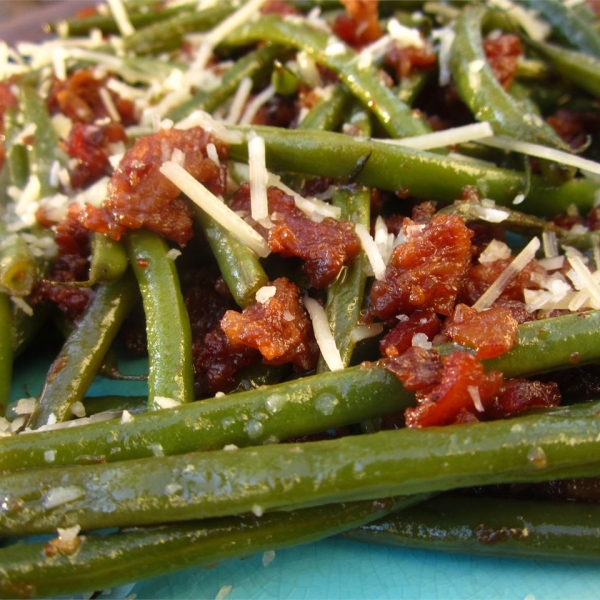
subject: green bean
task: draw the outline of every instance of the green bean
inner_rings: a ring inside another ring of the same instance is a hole
[[[491,198],[501,205],[512,205],[515,197],[525,189],[525,175],[511,170],[458,160],[445,156],[371,140],[323,131],[285,130],[278,128],[252,126],[265,139],[267,167],[274,170],[293,171],[344,179],[357,170],[355,181],[370,187],[377,187],[390,191],[445,203],[460,198],[464,186],[474,186],[484,197]],[[529,194],[520,206],[520,210],[538,215],[554,215],[574,204],[584,213],[594,207],[598,184],[587,179],[576,179],[554,186],[548,185],[541,177],[531,176]],[[247,160],[247,144],[230,146],[230,156],[236,160]],[[244,127],[235,130],[248,131]]]
[[[356,343],[351,336],[353,332],[359,324],[364,297],[366,281],[366,269],[368,265],[368,260],[363,252],[350,264],[343,267],[337,279],[329,285],[327,291],[326,314],[338,349],[344,366],[349,366]],[[335,193],[331,204],[342,208],[342,218],[351,220],[368,228],[370,224],[370,191],[365,189],[342,189]],[[319,373],[327,370],[327,366],[321,356],[318,366]]]
[[[450,66],[453,77],[460,95],[478,121],[487,121],[491,123],[495,134],[501,134],[538,144],[560,148],[569,151],[568,147],[547,123],[536,115],[524,112],[521,104],[510,96],[502,87],[495,77],[483,51],[481,32],[482,21],[486,12],[485,4],[465,7],[461,12],[455,23],[455,31],[456,37],[452,46]]]
[[[13,351],[15,357],[19,356],[30,344],[46,322],[50,312],[50,307],[46,304],[37,304],[32,309],[32,314],[29,314],[20,309],[15,307],[13,311]]]
[[[596,562],[600,560],[600,545],[597,526],[600,521],[600,506],[582,502],[534,501],[448,494],[439,496],[379,520],[343,533],[344,537],[355,541],[449,552],[465,552],[476,555],[564,561],[591,561]]]
[[[209,91],[201,89],[191,98],[167,113],[166,117],[174,121],[178,121],[182,119],[194,110],[203,110],[207,112],[212,112],[226,102],[235,92],[244,78],[249,77],[255,77],[271,67],[276,58],[285,53],[280,46],[272,44],[266,44],[240,58],[222,75],[220,84],[216,89]]]
[[[6,233],[4,225],[0,223],[0,290],[16,296],[25,296],[30,293],[37,279],[38,271],[36,263],[25,240],[16,233]]]
[[[13,332],[10,297],[5,293],[0,292],[0,417],[4,416],[8,402],[12,380],[13,358]]]
[[[149,366],[148,385],[149,389],[148,410],[161,409],[158,398],[168,398],[184,404],[193,400],[193,376],[190,321],[182,298],[179,280],[174,260],[167,256],[168,247],[164,239],[154,232],[143,230],[130,232],[127,239],[130,261],[141,291],[146,321],[147,340],[149,355]]]
[[[81,546],[72,554],[57,554],[49,558],[43,551],[52,547],[44,542],[22,544],[0,549],[0,597],[53,596],[107,588],[130,582],[133,577],[141,579],[169,573],[182,568],[197,566],[209,567],[220,561],[317,541],[351,528],[360,526],[414,501],[413,499],[386,499],[373,501],[338,504],[258,517],[250,516],[185,523],[171,526],[136,530],[106,535],[88,535],[81,539]]]
[[[18,122],[19,111],[15,108],[9,106],[6,111],[4,122],[5,126],[5,146],[7,149],[6,158],[10,174],[10,183],[20,189],[23,189],[27,183],[29,175],[29,168],[27,148],[23,142],[18,140],[24,126]]]
[[[55,449],[53,466],[88,462],[120,461],[153,456],[157,449],[166,455],[219,449],[230,443],[242,447],[318,433],[333,427],[338,427],[399,411],[415,403],[413,394],[405,391],[397,378],[384,369],[364,366],[294,380],[273,386],[192,403],[168,410],[148,412],[135,417],[129,422],[110,421],[71,428],[0,438],[0,471],[47,466],[45,450]]]
[[[175,15],[168,19],[159,21],[144,28],[123,39],[123,47],[126,52],[133,53],[137,55],[154,54],[180,47],[185,34],[193,32],[200,32],[209,30],[232,12],[234,8],[233,2],[226,1],[222,3],[192,12],[185,12]]]
[[[546,0],[539,2],[532,0],[517,0],[521,3],[535,10],[544,19],[550,23],[553,33],[565,43],[581,51],[600,58],[600,35],[584,20],[559,0]]]
[[[485,360],[486,368],[501,370],[507,378],[514,377],[527,377],[571,366],[582,365],[599,360],[598,351],[599,347],[598,336],[600,329],[600,310],[589,311],[529,322],[519,327],[517,345],[509,352],[497,358]]]
[[[145,525],[202,518],[295,509],[331,503],[373,499],[390,496],[438,492],[457,488],[492,484],[546,481],[569,477],[599,476],[600,462],[597,457],[600,434],[600,419],[541,414],[497,421],[418,429],[410,428],[301,444],[282,444],[151,458],[123,462],[79,466],[66,469],[47,468],[11,472],[2,477],[0,488],[4,501],[0,509],[0,534],[5,535],[42,533],[77,524],[85,531],[99,528]]]
[[[331,35],[327,32],[312,27],[306,23],[291,22],[276,15],[267,15],[251,21],[237,29],[226,40],[226,44],[245,45],[264,40],[305,51],[310,56],[317,62],[335,71],[340,79],[348,88],[355,95],[373,112],[391,137],[401,137],[421,134],[430,131],[426,123],[413,115],[412,109],[400,101],[396,95],[380,81],[375,68],[360,68],[357,54],[342,42],[338,42],[343,51],[337,52],[326,52],[331,42]]]
[[[239,240],[204,211],[198,208],[195,212],[195,218],[202,230],[214,255],[222,275],[236,303],[242,308],[253,302],[257,291],[269,282],[268,277],[264,270],[256,253]]]
[[[600,58],[585,53],[565,49],[548,43],[544,43],[528,40],[528,44],[545,57],[551,63],[553,70],[576,84],[597,98],[600,97]]]
[[[35,89],[27,85],[19,85],[19,97],[24,123],[33,123],[36,127],[32,142],[28,145],[30,174],[37,176],[40,184],[40,198],[56,193],[58,187],[50,181],[50,172],[56,160],[66,165],[66,158],[60,146],[58,136],[55,130],[45,104],[43,100]]]
[[[352,97],[346,87],[342,85],[338,85],[333,90],[330,97],[323,98],[314,106],[298,124],[298,128],[305,129],[333,131],[338,128],[351,102]]]
[[[89,277],[90,282],[97,283],[105,283],[115,281],[122,277],[127,268],[128,262],[127,252],[122,244],[112,239],[105,235],[97,233],[92,233],[92,250]]]
[[[85,314],[65,344],[50,368],[46,382],[28,424],[32,430],[54,422],[61,422],[70,419],[70,408],[73,403],[82,399],[101,366],[104,356],[122,324],[138,297],[135,282],[132,276],[128,274],[115,283],[98,288]]]
[[[92,30],[99,30],[106,34],[119,34],[120,30],[112,14],[104,14],[96,13],[90,16],[69,18],[50,25],[51,30],[65,38],[90,34]],[[144,10],[131,10],[129,1],[127,5],[129,18],[134,29],[142,29],[158,21],[162,21],[185,11],[191,11],[197,6],[197,2],[193,1],[172,6],[161,6],[161,2],[156,0],[153,7],[146,5]]]
[[[271,83],[276,93],[281,95],[288,96],[295,94],[298,90],[300,82],[300,77],[280,61],[276,59],[271,77]]]

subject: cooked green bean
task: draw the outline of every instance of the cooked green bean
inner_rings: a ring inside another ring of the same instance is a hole
[[[579,50],[600,58],[600,35],[583,19],[561,2],[557,0],[544,0],[544,2],[537,2],[533,0],[517,0],[521,3],[533,9],[551,25],[553,33],[565,43]]]
[[[348,88],[355,95],[373,112],[391,137],[401,137],[426,133],[429,129],[425,122],[413,115],[413,111],[405,104],[388,88],[380,81],[374,68],[361,68],[357,54],[340,40],[336,41],[341,50],[328,51],[328,46],[333,43],[329,33],[304,23],[290,22],[276,15],[267,15],[247,23],[238,29],[225,41],[229,44],[242,45],[265,40],[304,51],[317,62],[335,71],[340,79]]]
[[[447,203],[460,198],[464,186],[475,186],[484,197],[490,198],[502,205],[511,205],[516,196],[525,189],[525,175],[511,170],[456,159],[446,156],[372,140],[352,137],[336,133],[320,131],[288,130],[254,125],[252,129],[265,138],[267,166],[273,170],[294,171],[335,178],[346,178],[359,167],[355,180],[365,185]],[[531,176],[529,194],[519,207],[523,211],[538,215],[553,215],[565,210],[572,205],[578,206],[582,212],[590,210],[594,205],[598,184],[588,179],[574,179],[558,185],[548,185],[541,177]],[[247,149],[245,144],[230,146],[230,155],[237,160],[247,160]]]
[[[85,314],[65,344],[50,368],[46,382],[28,424],[31,429],[36,429],[44,425],[67,420],[71,417],[70,408],[73,403],[82,399],[101,366],[104,356],[138,297],[134,278],[129,274],[114,283],[98,288]]]
[[[16,296],[25,296],[30,293],[37,278],[38,271],[36,263],[25,240],[16,233],[7,233],[3,224],[0,224],[0,290]]]
[[[584,502],[534,501],[449,494],[439,496],[379,520],[349,531],[343,534],[348,539],[363,542],[451,552],[465,552],[476,555],[563,561],[590,561],[597,562],[600,558],[600,546],[597,527],[600,517],[600,506]]]
[[[330,503],[372,499],[389,496],[427,493],[486,484],[546,481],[568,477],[597,476],[599,472],[598,447],[600,436],[600,419],[540,414],[505,420],[419,429],[411,428],[302,444],[288,444],[203,452],[59,469],[51,468],[17,471],[3,475],[0,486],[4,502],[0,510],[0,533],[6,535],[51,532],[57,528],[78,525],[85,531],[99,528],[154,524],[192,519],[293,509]]]
[[[33,597],[61,595],[112,587],[129,582],[133,571],[141,578],[165,574],[187,567],[198,566],[209,567],[217,562],[237,557],[242,558],[258,552],[271,551],[295,545],[313,542],[369,522],[403,506],[411,504],[415,499],[385,499],[300,509],[292,512],[266,515],[261,517],[249,516],[186,523],[148,529],[140,529],[106,535],[86,535],[75,552],[47,556],[44,551],[52,548],[47,542],[30,543],[0,550],[0,597]]]
[[[163,238],[151,231],[139,230],[130,233],[127,240],[130,261],[139,285],[144,306],[149,354],[149,368],[148,383],[149,389],[148,410],[156,410],[161,408],[160,399],[167,399],[182,403],[193,401],[193,372],[191,350],[191,332],[189,318],[183,300],[174,259],[167,256],[168,248]]]
[[[368,262],[365,254],[361,253],[352,263],[342,269],[337,279],[328,286],[327,293],[326,311],[329,324],[343,363],[346,368],[350,365],[356,342],[352,337],[353,333],[359,324],[363,303],[367,278],[366,273]],[[365,189],[342,189],[336,192],[332,201],[332,205],[341,207],[342,213],[342,218],[351,220],[355,223],[368,227],[370,222],[370,192]],[[327,366],[321,356],[318,367],[319,371],[327,370]]]
[[[268,277],[264,270],[256,253],[240,241],[226,229],[218,223],[203,210],[197,209],[195,213],[195,219],[199,224],[210,246],[223,277],[236,303],[243,308],[254,301],[257,290],[268,283]]]
[[[153,456],[157,451],[166,455],[181,454],[192,451],[221,449],[229,443],[241,447],[319,433],[329,428],[342,426],[402,410],[414,403],[413,394],[405,391],[396,377],[383,369],[370,367],[357,367],[283,383],[279,385],[192,403],[168,410],[147,412],[128,421],[124,419],[86,425],[79,428],[67,428],[0,439],[0,471],[47,466],[46,451],[54,448],[52,466],[89,462],[120,461]]]
[[[450,61],[451,71],[459,93],[477,120],[490,122],[496,135],[502,134],[530,142],[569,150],[567,146],[548,124],[537,116],[524,111],[522,106],[504,90],[494,75],[483,52],[481,32],[482,22],[486,12],[485,5],[466,6],[461,12],[455,24],[456,37],[452,46]]]

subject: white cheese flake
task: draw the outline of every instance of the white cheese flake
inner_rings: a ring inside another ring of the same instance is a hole
[[[396,139],[386,139],[378,140],[389,144],[403,146],[423,150],[427,150],[469,142],[488,138],[494,135],[490,122],[482,122],[456,127],[436,132],[406,138]]]
[[[160,171],[195,203],[219,223],[252,249],[260,257],[267,257],[270,253],[270,249],[265,239],[233,211],[204,186],[190,175],[183,167],[171,161],[167,161],[161,166]]]
[[[473,306],[474,310],[481,311],[490,307],[501,294],[510,280],[523,270],[534,257],[541,244],[538,238],[534,237],[506,268],[500,275],[490,286],[482,296],[477,300]]]
[[[325,310],[317,300],[309,297],[304,297],[303,301],[311,319],[316,340],[324,360],[331,371],[344,369],[344,365],[339,350],[336,345]]]
[[[85,493],[83,489],[77,486],[66,486],[64,487],[59,487],[51,488],[47,491],[42,500],[42,506],[46,509],[51,509],[76,500],[85,495]]]
[[[266,168],[265,155],[265,145],[264,138],[257,135],[248,135],[248,142],[250,189],[251,216],[255,221],[260,222],[269,216],[267,192],[267,187],[268,173]]]
[[[381,281],[385,279],[386,267],[384,260],[378,247],[371,235],[364,225],[360,224],[355,224],[355,231],[361,243],[361,245],[368,259],[376,279]]]
[[[134,33],[135,30],[131,22],[125,6],[123,0],[106,0],[120,32],[124,36],[128,36]]]

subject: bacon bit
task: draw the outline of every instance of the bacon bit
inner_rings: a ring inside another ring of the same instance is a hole
[[[164,161],[170,160],[174,149],[182,151],[185,157],[184,168],[216,195],[224,194],[226,187],[226,169],[227,149],[222,142],[198,127],[189,130],[166,129],[138,139],[132,148],[127,151],[108,184],[108,198],[100,208],[87,205],[82,214],[82,222],[91,230],[106,234],[117,240],[129,229],[137,229],[144,227],[159,233],[183,246],[192,238],[192,210],[184,200],[179,198],[180,190],[159,172]],[[209,142],[215,144],[221,163],[221,167],[207,157],[206,147]]]
[[[600,131],[600,118],[596,112],[589,111],[585,112],[576,112],[565,109],[560,109],[553,115],[547,118],[546,121],[570,147],[576,150],[584,146],[588,137]]]
[[[475,303],[478,299],[500,275],[515,257],[501,259],[485,264],[479,263],[471,267],[463,283],[463,287],[458,300],[470,306]],[[534,259],[527,266],[508,282],[500,297],[502,299],[524,302],[523,289],[539,289],[539,285],[534,282],[532,277],[535,273],[544,274],[543,270]]]
[[[479,312],[464,304],[458,304],[455,308],[453,315],[444,323],[444,333],[457,343],[475,349],[477,358],[484,359],[497,357],[511,349],[516,343],[519,323],[513,316],[510,309],[498,306]]]
[[[63,146],[68,155],[78,160],[77,165],[69,171],[71,184],[74,189],[81,189],[92,183],[104,175],[109,174],[111,170],[109,159],[111,153],[110,144],[120,141],[126,142],[127,138],[123,125],[114,122],[104,126],[81,123],[74,123],[68,138]]]
[[[234,378],[238,371],[254,363],[260,356],[258,351],[245,345],[231,342],[218,324],[214,329],[205,334],[202,338],[193,343],[194,371],[194,390],[197,398],[213,395],[218,392],[230,392],[235,386],[236,382]]]
[[[334,33],[349,45],[355,48],[359,48],[379,39],[383,34],[378,18],[378,0],[340,0],[346,9],[346,13],[338,16],[335,21],[332,27]]]
[[[443,366],[441,358],[437,351],[416,346],[410,348],[402,354],[383,359],[378,363],[396,376],[402,383],[405,388],[412,391],[418,390],[438,384],[442,376]]]
[[[231,342],[258,349],[264,358],[266,364],[279,365],[291,363],[296,370],[310,370],[315,367],[318,355],[318,348],[314,338],[311,321],[302,302],[300,289],[286,278],[280,278],[269,284],[276,287],[276,294],[263,303],[256,302],[247,307],[240,313],[230,310],[226,312],[221,322],[221,327]]]
[[[524,379],[514,379],[506,382],[500,393],[485,409],[486,417],[493,419],[500,419],[536,408],[545,408],[560,405],[562,398],[558,386],[555,382],[548,382],[532,381]]]
[[[441,321],[432,309],[426,309],[424,310],[417,310],[407,317],[403,319],[391,330],[384,336],[380,342],[380,349],[382,356],[390,357],[399,355],[411,348],[413,336],[418,333],[425,334],[430,341],[441,330]]]
[[[410,46],[400,48],[396,46],[392,47],[386,54],[384,58],[384,64],[394,68],[396,72],[397,81],[401,81],[402,79],[410,76],[414,70],[423,70],[432,69],[436,66],[437,60],[436,54],[430,44],[426,44],[421,48]]]
[[[524,54],[523,46],[519,37],[513,34],[505,34],[495,37],[488,36],[483,42],[483,49],[492,70],[496,78],[505,90],[509,89],[515,75],[519,58]]]
[[[411,314],[414,310],[431,308],[439,314],[449,315],[452,311],[463,280],[471,263],[471,232],[460,217],[456,215],[437,215],[419,231],[415,232],[415,223],[410,219],[404,219],[403,229],[408,241],[396,247],[387,268],[385,281],[377,281],[373,284],[370,295],[371,306],[370,313],[385,322],[393,318],[398,314]]]
[[[60,537],[50,539],[47,543],[43,550],[46,557],[53,557],[57,555],[61,555],[70,556],[76,553],[80,548],[82,541],[81,537],[76,536],[72,539],[67,540]]]
[[[92,123],[98,119],[110,117],[98,91],[105,86],[108,79],[107,77],[96,78],[94,68],[76,70],[65,82],[54,78],[52,86],[48,95],[47,104],[51,113],[60,111],[75,122]],[[124,125],[134,124],[136,120],[133,102],[121,98],[113,92],[109,91],[112,99]]]
[[[436,385],[418,390],[416,394],[419,405],[414,408],[408,408],[405,412],[406,423],[407,427],[421,427],[447,425],[456,422],[460,417],[460,422],[465,422],[465,413],[470,413],[479,419],[473,396],[473,389],[478,395],[478,399],[484,407],[499,393],[503,382],[503,374],[497,371],[490,371],[484,374],[483,364],[475,357],[468,352],[456,351],[442,358],[443,369],[440,382]]]
[[[32,305],[47,301],[55,302],[63,314],[73,321],[80,317],[88,304],[92,293],[90,289],[64,285],[55,282],[68,282],[81,281],[87,278],[89,262],[90,247],[89,232],[79,223],[79,212],[82,208],[76,204],[69,205],[67,214],[57,226],[55,240],[58,247],[58,255],[47,278],[39,281],[36,285],[30,297],[30,301]]]
[[[313,221],[295,206],[294,199],[277,188],[272,187],[267,189],[269,209],[274,226],[267,231],[259,225],[254,225],[268,241],[271,250],[285,257],[298,257],[305,261],[302,270],[309,277],[311,285],[318,289],[326,287],[339,273],[342,267],[355,257],[362,249],[352,223],[328,218],[318,223]],[[250,202],[249,185],[243,184],[233,196],[229,205],[233,210],[250,212]]]

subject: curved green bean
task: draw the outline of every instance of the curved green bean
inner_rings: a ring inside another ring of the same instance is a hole
[[[128,274],[113,284],[99,287],[82,319],[69,337],[50,369],[43,390],[27,425],[33,430],[50,423],[65,421],[71,417],[70,408],[73,403],[82,399],[101,366],[104,356],[122,324],[138,298],[135,281],[132,275]]]
[[[190,322],[183,300],[178,276],[174,260],[167,256],[168,247],[163,238],[158,234],[144,229],[130,232],[127,238],[127,243],[130,261],[140,289],[146,318],[147,341],[149,354],[149,366],[148,385],[149,389],[148,410],[156,410],[161,408],[156,398],[167,398],[182,403],[193,401],[194,397]]]
[[[323,99],[315,105],[299,123],[298,128],[305,129],[333,131],[338,128],[343,119],[344,114],[350,106],[352,98],[347,88],[343,84],[335,87],[330,96]]]
[[[248,513],[262,514],[274,510],[289,510],[331,503],[372,499],[390,496],[437,492],[457,488],[492,484],[545,481],[569,477],[599,476],[600,419],[540,414],[490,422],[415,429],[410,428],[301,444],[283,444],[169,456],[59,469],[51,468],[18,471],[5,474],[0,483],[0,491],[4,501],[0,509],[0,534],[6,535],[48,532],[77,524],[85,531],[99,528],[152,524]]]
[[[524,111],[523,106],[505,91],[495,77],[483,52],[481,32],[482,21],[486,12],[486,5],[479,4],[465,7],[461,12],[455,23],[455,31],[456,37],[452,45],[450,60],[451,72],[460,95],[478,121],[486,121],[490,122],[496,135],[502,134],[525,141],[570,150],[553,129],[537,115]]]
[[[563,3],[557,0],[546,0],[539,2],[532,0],[516,0],[520,3],[533,9],[551,25],[553,33],[565,43],[581,51],[600,58],[600,34],[584,20]]]
[[[375,68],[361,68],[357,54],[340,40],[336,40],[336,52],[331,50],[332,41],[329,33],[311,26],[303,22],[293,22],[272,14],[255,19],[238,28],[226,39],[226,43],[238,46],[265,40],[304,51],[317,62],[335,71],[340,79],[348,88],[355,95],[374,113],[390,136],[395,138],[421,134],[431,131],[424,121],[414,116],[412,109],[400,101],[393,91],[385,86],[378,77]]]

